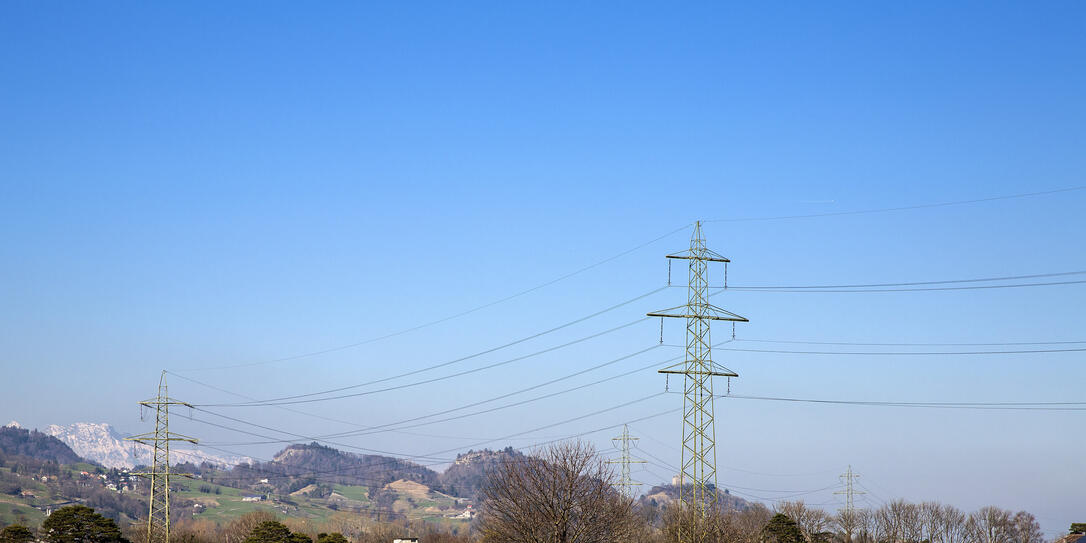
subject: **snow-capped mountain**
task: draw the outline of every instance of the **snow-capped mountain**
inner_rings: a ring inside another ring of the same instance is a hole
[[[41,431],[59,439],[69,446],[77,454],[84,458],[112,468],[132,468],[138,465],[151,465],[153,457],[152,447],[128,441],[110,425],[106,423],[94,423],[78,422],[67,426],[51,425]],[[231,467],[239,463],[251,463],[252,459],[247,457],[227,456],[218,456],[195,449],[186,449],[173,446],[171,450],[171,464],[186,462],[200,463],[205,462],[226,467]]]

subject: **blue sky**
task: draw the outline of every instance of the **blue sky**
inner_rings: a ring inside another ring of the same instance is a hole
[[[813,214],[973,199],[1084,185],[1086,9],[1080,3],[984,3],[687,5],[615,4],[305,6],[263,3],[189,5],[8,3],[0,9],[0,356],[5,376],[0,414],[30,426],[104,420],[127,432],[143,431],[134,402],[151,395],[162,368],[238,393],[263,398],[318,391],[399,373],[500,345],[656,289],[666,282],[665,253],[686,248],[686,230],[550,286],[468,315],[383,341],[298,360],[208,372],[183,369],[266,361],[356,342],[440,318],[508,296],[630,249],[694,221]],[[717,401],[720,482],[766,497],[829,486],[850,463],[879,498],[938,499],[969,510],[987,504],[1032,511],[1053,534],[1081,518],[1082,412],[946,411]],[[706,223],[709,246],[731,258],[732,285],[906,282],[1084,270],[1085,190],[957,206],[805,219]],[[750,318],[738,338],[891,343],[1082,341],[1083,285],[1034,288],[868,294],[728,292],[715,303]],[[1079,353],[975,356],[827,356],[717,351],[715,359],[741,373],[732,391],[750,395],[905,401],[1082,401],[1083,355]],[[656,344],[660,325],[652,321],[507,366],[421,387],[299,407],[360,425],[384,424],[535,384]],[[346,440],[354,446],[423,455],[564,420],[664,390],[663,379],[648,371],[529,405],[461,421]],[[477,367],[584,337],[684,301],[684,291],[671,289],[561,331],[448,369]],[[672,394],[509,441],[523,446],[641,417],[681,404]],[[222,408],[223,413],[304,435],[345,431],[349,426],[271,408]],[[632,425],[646,453],[677,464],[678,414]],[[637,358],[566,382],[573,386],[679,354],[661,346]],[[173,377],[174,395],[199,404],[235,401],[227,394]],[[217,444],[253,439],[181,417],[178,429]],[[279,445],[221,446],[267,458]],[[634,476],[649,484],[671,476],[663,466]],[[799,496],[835,509],[830,490]],[[667,323],[666,343],[682,343],[682,324]],[[585,436],[606,450],[611,430]]]

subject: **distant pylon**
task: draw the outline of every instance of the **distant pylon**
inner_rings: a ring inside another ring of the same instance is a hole
[[[854,490],[853,480],[858,478],[860,474],[854,474],[850,464],[846,473],[839,476],[845,486],[844,490],[833,492],[838,495],[844,494],[846,498],[845,507],[840,511],[843,516],[846,537],[850,540],[857,521],[855,513],[854,498],[854,494],[865,494],[865,492]]]
[[[155,407],[155,432],[130,437],[125,439],[153,447],[153,461],[149,472],[132,473],[150,479],[149,510],[145,543],[169,543],[170,534],[170,512],[169,487],[171,475],[187,475],[170,472],[169,445],[170,441],[183,441],[196,444],[197,439],[169,432],[169,405],[176,405],[191,407],[191,404],[175,400],[169,397],[167,391],[166,372],[162,371],[157,397],[138,403],[143,407]]]
[[[854,494],[865,494],[865,491],[854,491],[854,479],[861,476],[852,471],[851,465],[849,465],[846,472],[838,476],[845,485],[844,490],[834,492],[834,494],[840,495],[842,494],[846,496],[846,502],[845,507],[842,511],[851,519],[855,512],[854,501]]]
[[[728,259],[706,248],[699,221],[695,223],[689,250],[667,255],[668,259],[683,259],[689,261],[688,284],[688,301],[686,305],[647,314],[654,316],[686,319],[686,352],[684,362],[659,370],[660,373],[684,375],[684,399],[681,468],[679,472],[679,495],[682,505],[697,511],[702,517],[715,506],[717,498],[715,431],[712,376],[739,377],[736,373],[711,361],[710,320],[749,322],[746,318],[711,305],[708,298],[708,264],[712,262],[729,263]],[[700,541],[704,536],[704,530],[694,530],[692,534],[680,532],[681,543]]]
[[[617,460],[608,460],[607,463],[616,464],[620,464],[620,474],[619,481],[616,485],[625,496],[629,498],[633,498],[633,487],[642,485],[632,480],[630,464],[639,463],[645,463],[645,461],[639,460],[633,460],[630,450],[630,442],[639,440],[639,438],[629,436],[628,426],[623,424],[623,433],[619,436],[612,438],[621,452],[621,457]]]

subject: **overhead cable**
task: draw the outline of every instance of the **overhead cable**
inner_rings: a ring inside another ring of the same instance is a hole
[[[752,400],[803,403],[862,406],[948,409],[991,410],[1042,411],[1086,411],[1086,402],[918,402],[820,399],[740,395],[734,394],[714,396],[721,399],[729,399]]]
[[[736,338],[736,342],[768,343],[775,344],[835,345],[842,346],[877,346],[904,347],[957,346],[1017,346],[1040,345],[1057,345],[1086,344],[1086,340],[1067,341],[1069,340],[1045,341],[1013,342],[989,342],[963,343],[947,342],[943,343],[935,342],[922,343],[918,342],[898,343],[861,342],[829,341],[791,340],[765,339]]]
[[[1048,195],[1084,190],[1086,185],[1058,189],[975,199],[951,201],[902,206],[846,211],[778,216],[712,219],[701,221],[706,223],[719,222],[756,222],[853,215],[870,214],[952,206]]]
[[[648,297],[665,289],[667,287],[660,287],[606,308],[540,332],[535,333],[506,343],[451,360],[386,377],[355,384],[302,394],[278,397],[237,405],[260,404],[267,404],[336,393],[381,383],[434,370],[469,360],[529,341],[580,323]],[[531,355],[541,354],[603,335],[647,319],[643,318],[636,321],[570,342],[557,347],[540,351]]]
[[[511,300],[538,290],[575,276],[615,260],[668,237],[688,228],[690,224],[686,224],[680,227],[614,255],[542,283],[496,300],[441,318],[368,339],[338,346],[270,360],[206,367],[178,369],[174,371],[204,371],[230,369],[256,366],[307,358],[358,347],[398,336],[456,319]]]
[[[554,351],[617,331],[632,326],[650,318],[644,317],[607,330],[552,347],[524,355],[474,368],[423,380],[371,390],[333,396],[326,396],[317,398],[287,399],[289,398],[266,400],[258,402],[223,404],[201,404],[205,407],[256,407],[300,404],[342,399],[369,395],[419,386],[475,373],[506,365]],[[352,389],[364,385],[352,385]],[[384,381],[392,378],[377,380]]]
[[[1000,355],[1082,352],[1086,351],[1086,347],[1081,348],[1035,349],[1011,350],[965,351],[897,351],[893,352],[883,351],[866,351],[862,352],[852,351],[808,351],[765,349],[723,348],[719,350],[743,352],[816,355],[876,355],[899,356],[939,356],[962,355]]]

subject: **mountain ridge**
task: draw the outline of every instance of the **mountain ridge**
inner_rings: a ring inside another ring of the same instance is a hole
[[[36,430],[29,430],[13,425],[0,427],[0,453],[22,456],[64,464],[78,463],[82,460],[78,454],[62,441],[54,437]]]
[[[139,465],[150,465],[153,460],[153,449],[149,446],[132,442],[125,442],[123,436],[107,423],[76,422],[68,425],[53,424],[46,427],[42,432],[60,440],[81,457],[109,468],[124,468],[131,469]],[[237,464],[253,462],[251,458],[240,456],[221,456],[208,453],[195,449],[172,449],[171,464],[187,462],[197,464],[204,462],[224,467],[232,467]]]

